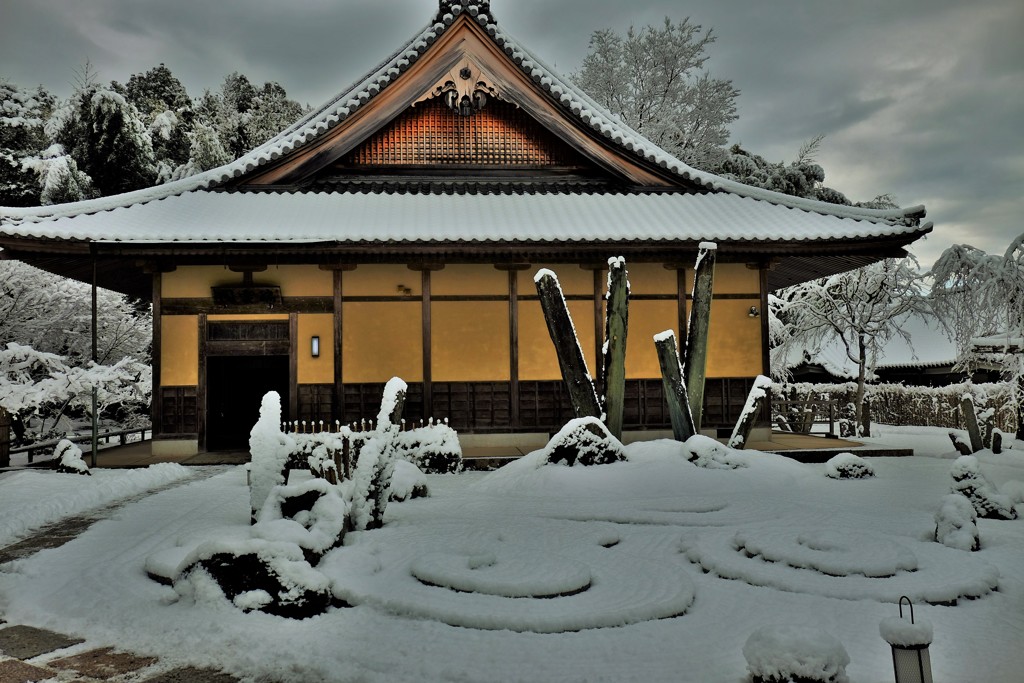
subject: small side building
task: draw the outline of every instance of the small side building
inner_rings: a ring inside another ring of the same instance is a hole
[[[222,168],[146,190],[68,205],[0,210],[0,243],[5,255],[53,272],[151,300],[154,314],[154,451],[183,453],[243,446],[263,392],[274,388],[283,396],[287,420],[345,422],[373,416],[386,380],[398,375],[410,384],[405,413],[410,420],[445,418],[461,433],[537,443],[572,416],[534,287],[533,274],[543,266],[558,273],[592,375],[599,378],[607,259],[625,256],[632,286],[625,429],[650,433],[670,428],[652,336],[668,328],[684,338],[693,265],[700,241],[718,243],[703,423],[712,429],[731,427],[757,374],[768,374],[767,294],[775,289],[904,254],[903,247],[931,230],[922,207],[889,211],[825,204],[746,187],[687,166],[626,126],[501,29],[486,1],[459,4],[443,0],[429,24],[370,74],[259,148]]]

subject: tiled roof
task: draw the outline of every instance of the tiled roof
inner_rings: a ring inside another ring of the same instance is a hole
[[[250,215],[262,229],[251,231],[249,239],[273,240],[322,239],[317,221],[309,218],[328,205],[335,210],[362,212],[371,223],[403,234],[393,239],[432,239],[421,232],[410,232],[420,221],[410,220],[397,229],[382,225],[406,209],[388,209],[395,198],[375,199],[344,194],[313,198],[256,195],[242,202],[227,195],[205,192],[269,163],[323,135],[372,100],[412,64],[464,13],[473,18],[520,69],[556,100],[566,113],[628,153],[718,193],[701,199],[685,195],[672,200],[641,196],[629,207],[653,222],[642,228],[667,239],[692,231],[708,237],[709,226],[717,226],[714,239],[753,239],[752,233],[776,239],[808,240],[921,234],[931,227],[917,227],[924,207],[894,210],[872,210],[801,199],[739,184],[688,166],[632,130],[508,35],[491,20],[488,2],[472,2],[464,6],[442,1],[435,20],[370,74],[263,145],[227,165],[182,180],[121,195],[55,206],[0,210],[0,233],[87,239],[161,240],[193,239],[209,240],[215,230],[223,240],[245,239],[243,232],[235,232],[238,214]],[[553,233],[551,216],[536,213],[534,200],[523,206],[508,202],[507,195],[477,195],[478,200],[458,208],[470,210],[482,222],[458,221],[470,227],[538,219],[545,227],[526,239],[576,239],[588,228],[576,216],[593,214],[590,206],[607,206],[616,211],[625,205],[618,198],[598,203],[592,195],[557,226],[573,226],[564,233]],[[111,219],[126,207],[151,204],[159,199],[179,207],[209,206],[213,212],[194,225],[161,222],[168,217],[160,206],[136,211],[122,222]],[[616,235],[635,235],[638,214],[621,215]],[[611,236],[614,231],[605,216],[594,216],[598,233]],[[417,207],[428,215],[446,212],[443,203],[428,202]],[[576,205],[569,199],[549,205],[560,216]],[[271,233],[268,214],[290,227]],[[452,239],[488,239],[481,235],[448,235]],[[87,216],[112,211],[96,221]],[[702,223],[680,223],[700,216]],[[337,213],[330,224],[337,233]],[[224,222],[213,222],[213,216],[222,216]],[[595,233],[586,237],[604,240]]]
[[[142,204],[56,221],[32,221],[4,227],[5,234],[46,239],[85,239],[101,242],[202,242],[427,241],[644,241],[648,240],[791,241],[886,238],[906,228],[868,221],[850,221],[725,193],[585,194],[537,194],[526,201],[514,194],[425,194],[250,192],[189,192]]]

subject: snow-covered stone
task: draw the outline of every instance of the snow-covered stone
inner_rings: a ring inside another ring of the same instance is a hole
[[[834,479],[861,479],[875,476],[874,468],[864,459],[849,452],[845,452],[836,455],[827,461],[825,465],[825,476]]]
[[[415,465],[409,461],[400,459],[396,461],[391,481],[390,496],[391,501],[401,502],[409,499],[425,497],[429,495],[429,490],[426,475]]]
[[[346,530],[349,508],[336,486],[323,479],[312,479],[298,484],[274,487],[270,492],[259,516],[259,522],[252,527],[252,534],[270,541],[283,541],[296,544],[304,550],[306,561],[314,562],[330,550],[341,545]]]
[[[846,666],[851,662],[847,652],[837,639],[820,628],[809,625],[774,625],[760,628],[749,637],[742,650],[749,669],[755,683],[788,683],[795,680],[804,683],[847,683]]]
[[[965,496],[972,504],[978,515],[983,518],[998,519],[1017,519],[1017,514],[1009,497],[996,492],[980,470],[976,456],[971,455],[958,457],[951,468],[950,473],[952,480],[951,492]]]
[[[549,441],[544,450],[548,462],[555,464],[590,466],[622,461],[626,459],[624,448],[621,442],[609,433],[604,424],[596,417],[583,417],[571,420]]]
[[[62,473],[68,473],[92,476],[88,466],[84,461],[82,457],[83,454],[81,448],[68,439],[63,439],[56,445],[54,456],[57,460],[56,471]]]

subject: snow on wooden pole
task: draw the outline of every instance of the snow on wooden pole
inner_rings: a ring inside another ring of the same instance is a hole
[[[690,405],[693,410],[694,429],[699,431],[702,420],[702,411],[706,369],[708,334],[710,323],[713,283],[717,249],[717,245],[712,242],[702,242],[699,246],[699,250],[695,265],[694,280],[690,313],[683,359],[684,377]]]
[[[554,272],[547,269],[541,269],[536,274],[534,279],[550,336],[555,347],[561,373],[570,397],[575,417],[594,417],[601,418],[601,410],[592,378],[587,370],[583,354],[560,285]]]
[[[653,336],[660,364],[665,396],[672,426],[674,439],[684,442],[696,433],[687,392],[683,380],[683,372],[680,364],[674,332],[670,329]]]
[[[741,449],[745,448],[757,416],[769,393],[771,381],[768,377],[760,375],[755,379],[744,407],[727,444],[730,448]]]
[[[629,292],[628,275],[623,257],[608,259],[609,271],[606,298],[606,308],[604,358],[605,412],[607,416],[605,422],[609,432],[618,439],[621,439],[622,431],[625,385],[625,359],[628,324],[628,302]]]
[[[970,439],[970,446],[973,452],[977,452],[983,449],[983,440],[978,424],[972,395],[968,393],[962,395],[961,402],[961,411],[966,428]]]
[[[98,323],[97,300],[97,262],[94,255],[92,265],[91,304],[91,325],[92,341],[91,355],[94,366],[98,361]],[[98,417],[97,413],[98,403],[98,390],[94,376],[91,397],[92,422],[90,467],[96,468],[98,449]]]

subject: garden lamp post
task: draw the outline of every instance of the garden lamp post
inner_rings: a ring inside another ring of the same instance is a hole
[[[883,619],[880,625],[880,635],[891,645],[896,683],[932,683],[932,677],[929,650],[933,637],[933,631],[931,623],[925,620],[915,622],[912,602],[908,597],[902,596],[899,601],[900,616]],[[909,606],[910,621],[903,619],[903,601]]]

